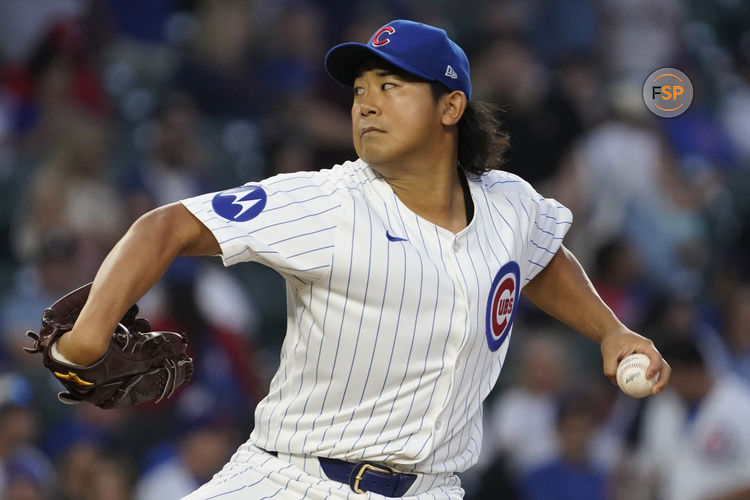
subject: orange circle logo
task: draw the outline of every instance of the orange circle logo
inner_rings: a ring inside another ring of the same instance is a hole
[[[643,98],[647,108],[657,116],[668,118],[679,116],[688,109],[693,99],[693,88],[690,79],[681,71],[674,68],[662,68],[651,73],[644,83],[643,90]]]

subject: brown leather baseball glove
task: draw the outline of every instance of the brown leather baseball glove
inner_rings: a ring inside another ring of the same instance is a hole
[[[189,382],[193,373],[193,360],[186,355],[187,339],[183,334],[172,332],[152,332],[146,319],[137,317],[139,307],[134,304],[125,314],[116,328],[106,352],[102,358],[92,365],[83,367],[58,361],[50,353],[53,343],[71,329],[88,297],[91,286],[91,282],[62,297],[43,312],[40,334],[30,331],[26,334],[34,340],[34,346],[23,348],[30,353],[42,353],[44,364],[64,386],[68,390],[57,395],[62,402],[73,403],[85,401],[106,409],[126,407],[153,400],[157,402],[172,395],[177,388]]]

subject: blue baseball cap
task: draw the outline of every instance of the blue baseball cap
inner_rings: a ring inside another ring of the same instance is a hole
[[[367,44],[352,42],[340,44],[330,49],[325,58],[325,65],[328,72],[334,80],[351,87],[355,79],[355,72],[362,62],[375,56],[411,74],[429,81],[436,81],[442,83],[451,90],[460,90],[466,95],[467,99],[471,99],[471,88],[469,62],[463,50],[447,36],[445,30],[409,20],[395,20],[385,25],[375,32]]]

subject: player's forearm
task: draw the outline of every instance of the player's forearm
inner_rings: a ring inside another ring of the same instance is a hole
[[[523,294],[542,310],[600,344],[606,334],[628,330],[603,301],[596,291],[581,265],[572,253],[562,246],[547,266],[523,288]]]
[[[89,330],[99,332],[111,332],[128,307],[142,296],[149,288],[155,284],[177,255],[179,250],[178,243],[170,237],[169,217],[158,211],[148,213],[137,220],[106,257],[98,271],[93,283],[89,298],[76,324],[76,330],[82,333]]]
[[[61,354],[77,364],[91,364],[105,351],[115,327],[125,311],[155,284],[178,255],[218,252],[218,246],[212,236],[207,236],[205,228],[181,205],[170,205],[152,211],[138,219],[105,258],[95,277],[89,297],[72,331],[60,340],[59,349]]]

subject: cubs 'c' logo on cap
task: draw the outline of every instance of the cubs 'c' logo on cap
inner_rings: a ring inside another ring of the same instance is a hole
[[[486,334],[489,347],[491,351],[497,351],[506,339],[512,327],[520,291],[520,268],[516,262],[512,261],[502,266],[493,280],[488,299],[486,315]]]
[[[371,42],[373,46],[381,46],[386,44],[390,42],[390,39],[386,36],[384,34],[392,35],[395,31],[394,27],[389,26],[385,26],[376,32],[373,36]]]
[[[212,200],[212,206],[214,211],[219,215],[225,219],[238,222],[242,222],[250,220],[257,216],[264,209],[267,200],[267,196],[264,190],[258,185],[246,185],[227,190],[216,194]]]

